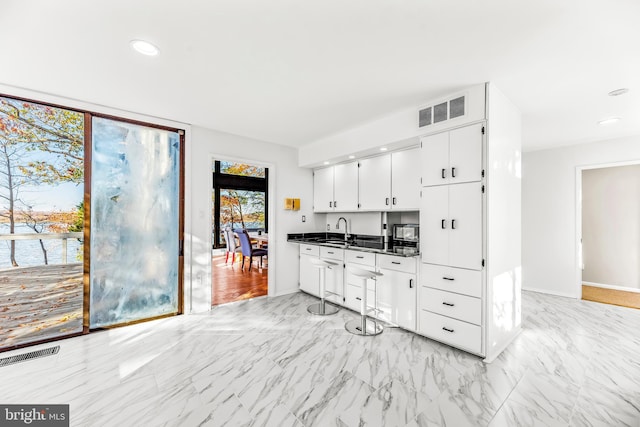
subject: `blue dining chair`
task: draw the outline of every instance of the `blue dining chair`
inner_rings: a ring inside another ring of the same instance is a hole
[[[235,231],[238,235],[243,256],[242,263],[242,268],[244,269],[245,258],[250,257],[249,271],[251,271],[253,257],[260,257],[260,266],[262,269],[262,259],[264,256],[268,256],[268,250],[260,248],[254,248],[251,243],[251,240],[248,233],[246,229],[237,229],[233,231]]]

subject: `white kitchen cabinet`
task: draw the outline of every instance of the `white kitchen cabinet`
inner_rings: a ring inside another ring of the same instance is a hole
[[[325,300],[342,305],[343,304],[344,290],[344,250],[335,248],[324,247],[320,247],[320,259],[336,263],[339,265],[332,265],[328,267],[325,273],[325,288],[328,293]]]
[[[422,203],[420,212],[421,222],[421,250],[423,262],[469,269],[480,270],[483,262],[482,247],[482,183],[473,183],[426,187],[423,188]]]
[[[453,318],[436,314],[426,310],[421,310],[419,321],[419,332],[424,335],[439,341],[476,354],[482,354],[482,327]]]
[[[456,268],[448,266],[438,265],[423,263],[421,273],[421,284],[428,287],[465,295],[482,298],[482,272],[477,270],[472,270]]]
[[[480,181],[482,177],[482,162],[484,123],[480,123],[424,137],[421,140],[422,174],[422,185],[427,186],[471,182]]]
[[[391,154],[384,155],[360,160],[359,173],[359,209],[366,211],[382,211],[391,209]]]
[[[376,261],[376,256],[374,253],[361,251],[345,250],[345,277],[344,281],[345,297],[345,306],[355,311],[359,312],[361,307],[362,286],[361,288],[362,279],[350,273],[350,267],[353,266],[361,269],[365,269],[375,271]],[[376,304],[376,281],[373,279],[367,279],[367,307],[371,308],[375,308]]]
[[[417,291],[416,258],[407,258],[385,255],[378,255],[378,269],[383,275],[377,278],[377,306],[379,311],[376,317],[412,331],[417,329],[416,317],[417,305]]]
[[[334,168],[332,167],[325,168],[314,170],[313,180],[314,182],[314,203],[313,207],[315,212],[329,212],[333,211],[334,193]]]
[[[384,155],[374,157],[361,160],[359,168],[359,211],[413,210],[418,210],[420,206],[420,180],[421,176],[420,159],[420,148],[415,148],[408,150],[403,150]]]
[[[391,206],[393,210],[418,210],[420,207],[420,195],[421,185],[420,180],[421,176],[420,155],[420,148],[414,148],[414,149],[399,151],[391,153]]]
[[[299,285],[301,290],[315,296],[319,296],[319,270],[311,263],[311,258],[319,258],[319,246],[300,244],[300,263]]]
[[[314,212],[348,212],[357,210],[358,196],[358,166],[356,161],[325,168],[314,170]]]
[[[334,202],[333,207],[335,212],[352,212],[357,210],[358,204],[358,166],[357,162],[351,162],[334,166]]]
[[[420,214],[422,270],[418,295],[418,332],[423,335],[484,357],[486,361],[494,360],[514,338],[521,328],[521,181],[521,115],[512,103],[493,85],[487,84],[485,88],[485,121],[475,121],[463,127],[453,128],[421,138],[423,195]]]

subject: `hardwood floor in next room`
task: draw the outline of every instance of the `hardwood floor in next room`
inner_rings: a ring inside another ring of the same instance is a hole
[[[212,305],[217,305],[267,295],[268,291],[268,262],[265,257],[263,264],[263,268],[259,268],[259,260],[254,258],[254,264],[250,272],[247,258],[244,270],[240,267],[242,266],[241,256],[236,255],[236,262],[232,264],[231,256],[225,265],[225,255],[212,257]]]
[[[638,309],[640,309],[640,293],[617,290],[585,285],[583,283],[582,290],[582,299],[584,300],[603,303]]]

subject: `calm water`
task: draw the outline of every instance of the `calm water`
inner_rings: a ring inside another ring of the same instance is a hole
[[[44,265],[44,256],[40,245],[39,240],[18,240],[16,243],[16,260],[20,267]],[[47,249],[48,264],[59,264],[63,263],[62,256],[62,240],[54,239],[56,240],[43,240],[46,251]],[[77,239],[67,239],[67,263],[79,262],[78,254],[82,255],[82,246]],[[11,267],[10,254],[10,241],[0,241],[0,269]],[[16,225],[15,230],[16,233],[35,233],[29,227],[22,225]],[[8,224],[1,223],[0,226],[0,234],[7,234],[9,230]]]

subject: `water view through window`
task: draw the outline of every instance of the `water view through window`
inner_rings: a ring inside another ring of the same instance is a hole
[[[83,247],[84,145],[84,113],[10,98],[0,97],[0,349],[80,332],[83,328]]]

